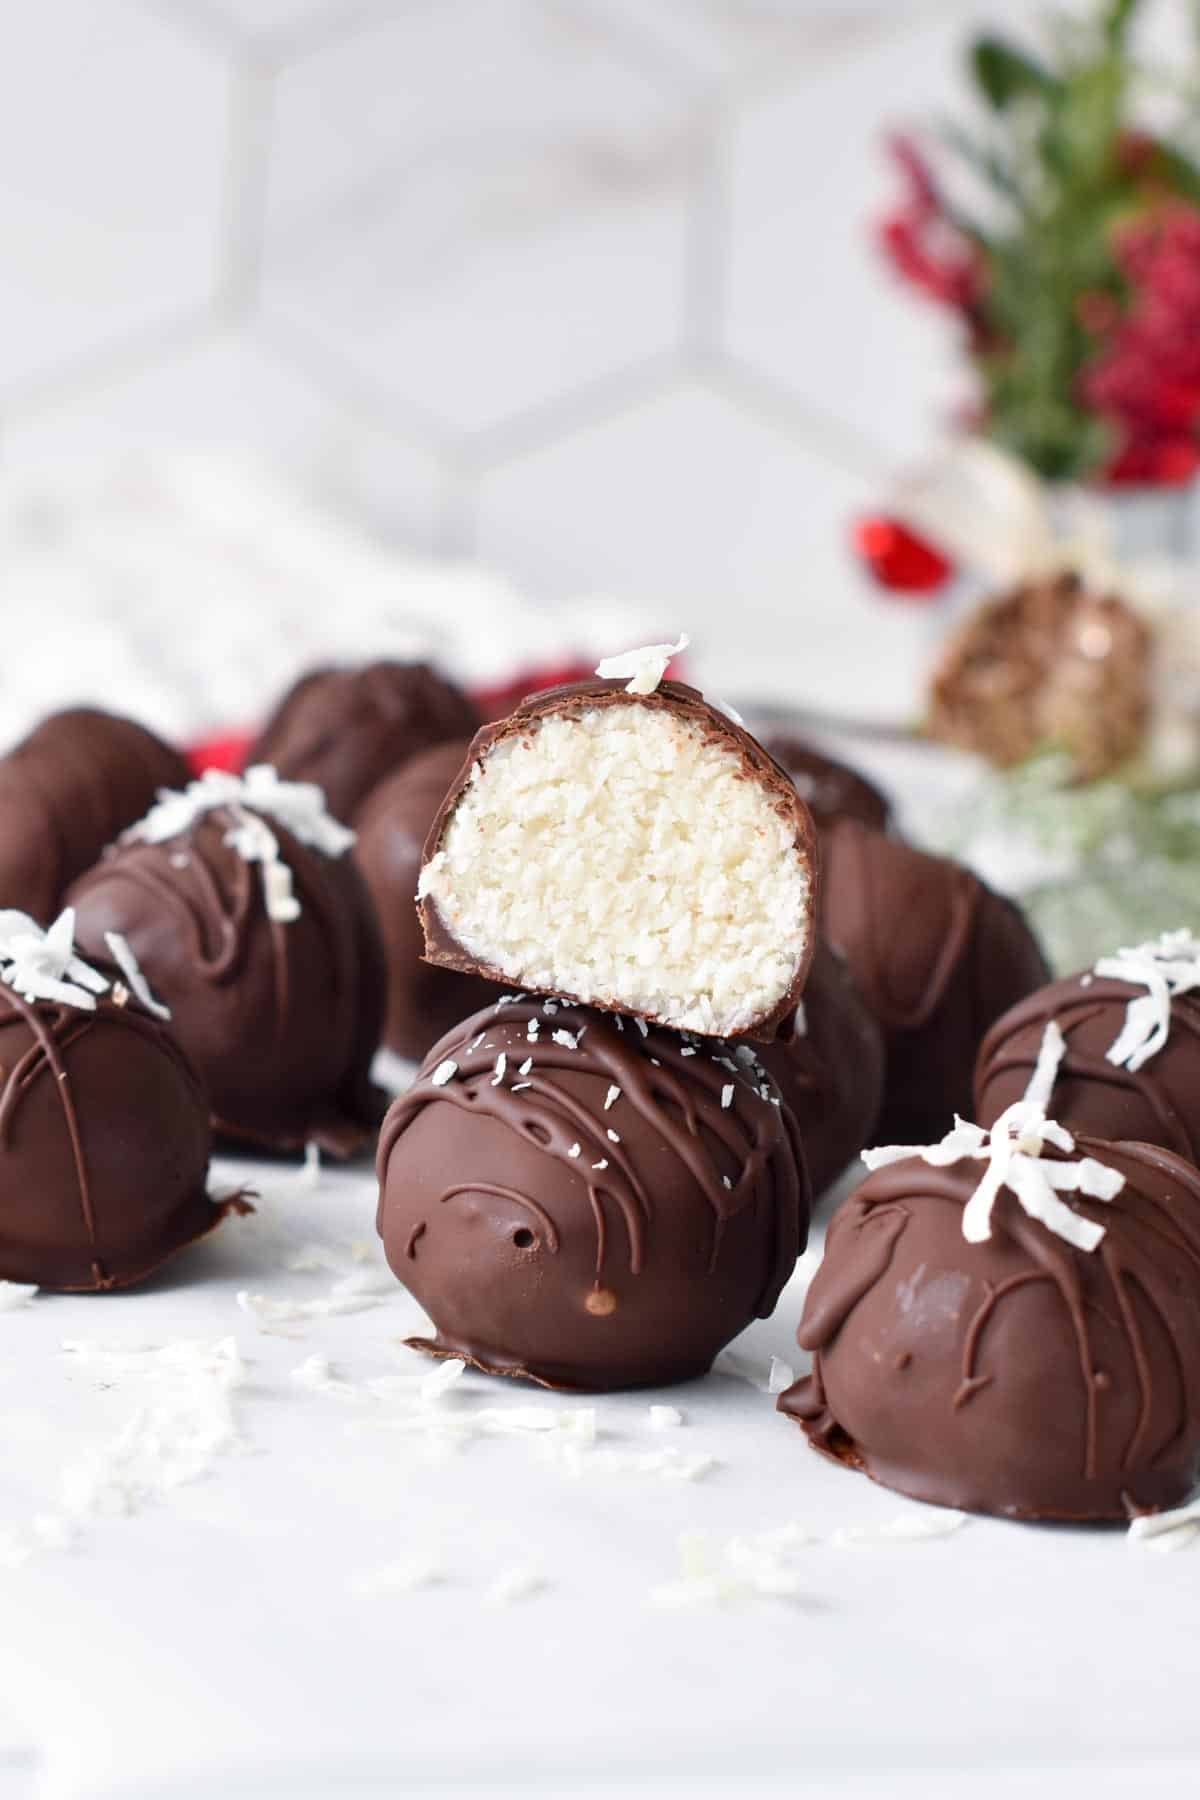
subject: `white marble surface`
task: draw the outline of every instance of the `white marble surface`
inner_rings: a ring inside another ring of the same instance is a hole
[[[875,605],[846,545],[849,518],[884,495],[893,470],[919,451],[960,384],[951,326],[891,282],[869,243],[869,221],[890,188],[879,142],[884,126],[949,98],[964,32],[988,7],[954,0],[396,0],[47,0],[24,12],[0,66],[0,223],[14,275],[0,286],[0,484],[181,444],[252,448],[395,544],[440,556],[482,557],[549,609],[596,589],[669,613],[698,639],[700,672],[786,698],[844,705],[860,691],[863,634],[904,709],[928,638],[924,621],[903,608]],[[182,611],[168,584],[158,598],[164,620]]]

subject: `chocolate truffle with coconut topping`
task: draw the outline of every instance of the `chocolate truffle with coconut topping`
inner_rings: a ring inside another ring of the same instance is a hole
[[[329,810],[338,820],[351,821],[374,787],[413,755],[448,740],[469,738],[481,721],[471,698],[428,664],[381,661],[355,667],[327,667],[309,671],[287,693],[249,751],[246,765],[271,764],[285,780],[317,784],[322,790]]]
[[[279,782],[271,769],[253,768],[242,778],[211,771],[183,792],[168,795],[71,890],[79,941],[87,953],[101,954],[108,931],[126,938],[156,994],[171,1008],[172,1027],[206,1083],[218,1131],[270,1149],[293,1150],[313,1141],[335,1156],[361,1149],[382,1113],[383,1101],[367,1075],[377,1045],[384,1001],[384,960],[368,895],[348,853],[354,835],[328,816],[313,786]]]
[[[431,1317],[437,1335],[412,1342],[435,1355],[461,1357],[488,1372],[521,1375],[553,1387],[601,1390],[680,1381],[703,1373],[723,1346],[755,1317],[770,1314],[804,1242],[808,1218],[807,1186],[794,1122],[751,1050],[669,1032],[588,1008],[520,997],[481,1012],[446,1036],[429,1053],[414,1087],[392,1104],[379,1141],[379,1227],[390,1266]]]
[[[942,1505],[1029,1519],[1106,1520],[1176,1506],[1200,1476],[1200,1172],[1158,1145],[1072,1138],[1037,1108],[1017,1102],[990,1132],[962,1124],[938,1147],[873,1152],[875,1171],[834,1215],[822,1264],[808,1292],[797,1341],[813,1354],[812,1372],[779,1397],[779,1409],[799,1421],[816,1449],[902,1492]]]
[[[797,1119],[814,1196],[819,1196],[870,1141],[882,1103],[885,1060],[881,1029],[858,993],[839,954],[818,943],[790,1034],[783,1031],[773,1044],[760,1046],[758,1054]]]
[[[980,1048],[975,1075],[976,1117],[987,1126],[1020,1096],[1034,1066],[1045,1027],[1052,1019],[1062,1029],[1067,1051],[1059,1069],[1052,1104],[1055,1116],[1073,1130],[1158,1144],[1200,1164],[1200,941],[1184,930],[1103,958],[1093,969],[1044,986],[997,1019]]]
[[[1019,909],[953,860],[928,854],[845,818],[822,835],[821,925],[824,937],[843,954],[854,983],[883,1030],[886,1050],[885,1098],[877,1133],[887,1140],[915,1142],[938,1136],[957,1114],[971,1115],[971,1076],[978,1047],[989,1027],[1006,1009],[1043,984],[1049,975],[1041,952]]]
[[[579,683],[531,697],[509,718],[477,734],[468,762],[430,830],[419,889],[427,958],[435,963],[712,1036],[742,1035],[768,1042],[799,1000],[814,945],[815,835],[809,812],[781,770],[748,733],[692,689],[667,681],[647,691],[636,674],[628,687],[613,679]]]
[[[110,841],[146,812],[160,789],[182,786],[188,779],[187,766],[175,750],[136,723],[98,709],[81,707],[53,713],[0,760],[0,899],[42,921],[53,917],[69,884],[93,864]]]
[[[464,1017],[497,1000],[502,989],[495,983],[422,961],[424,942],[415,902],[423,846],[434,817],[467,756],[467,741],[446,743],[410,760],[374,790],[355,821],[357,837],[353,854],[374,902],[386,954],[388,1002],[382,1042],[398,1056],[419,1061],[434,1041]]]
[[[133,1285],[189,1243],[210,1231],[240,1200],[214,1204],[205,1191],[211,1137],[206,1096],[190,1064],[159,1017],[164,1009],[149,992],[127,946],[118,939],[106,947],[109,966],[102,971],[75,954],[69,910],[46,932],[25,914],[0,911],[0,1279],[66,1291],[102,1290]]]

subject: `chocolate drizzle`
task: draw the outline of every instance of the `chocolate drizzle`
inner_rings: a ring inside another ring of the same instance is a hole
[[[379,1140],[379,1226],[391,1263],[440,1325],[436,1349],[452,1341],[487,1368],[512,1368],[561,1385],[612,1386],[696,1373],[750,1317],[770,1313],[794,1265],[807,1220],[807,1190],[794,1121],[752,1053],[619,1020],[594,1010],[522,999],[485,1010],[449,1033],[429,1052],[415,1085],[392,1105]],[[541,1268],[528,1313],[506,1311],[502,1289],[510,1250],[523,1231],[503,1222],[515,1216],[537,1227],[529,1251]],[[687,1313],[691,1343],[664,1342],[657,1327],[662,1314]],[[429,1248],[436,1238],[444,1245],[436,1272]],[[449,1079],[432,1077],[448,1061],[456,1066]],[[446,1108],[472,1124],[449,1124]]]
[[[991,1028],[980,1049],[975,1072],[976,1117],[987,1126],[1022,1092],[1035,1062],[1045,1025],[1053,1018],[1065,1035],[1067,1050],[1056,1081],[1051,1111],[1066,1127],[1100,1135],[1155,1143],[1194,1163],[1200,1162],[1200,995],[1191,992],[1173,997],[1170,1010],[1170,1035],[1162,1050],[1136,1071],[1109,1063],[1106,1054],[1119,1035],[1129,1002],[1146,991],[1142,986],[1094,975],[1085,984],[1077,975],[1043,987],[1005,1013]]]
[[[973,1247],[962,1238],[961,1216],[980,1175],[970,1162],[937,1169],[914,1157],[870,1176],[838,1211],[797,1334],[801,1346],[814,1352],[813,1373],[781,1397],[779,1409],[797,1416],[816,1445],[894,1487],[937,1502],[1028,1517],[1105,1518],[1179,1502],[1200,1472],[1200,1171],[1155,1145],[1079,1139],[1076,1150],[1121,1171],[1126,1184],[1108,1204],[1072,1195],[1073,1208],[1107,1227],[1095,1252],[1079,1251],[1026,1216],[1006,1191],[993,1212],[993,1239]],[[907,1361],[880,1366],[872,1347],[903,1348]]]
[[[611,1020],[589,1013],[573,1048],[553,1042],[542,1003],[521,999],[477,1016],[443,1038],[430,1052],[415,1084],[393,1105],[380,1137],[377,1166],[382,1180],[394,1145],[421,1107],[439,1101],[495,1119],[585,1181],[596,1230],[595,1280],[601,1285],[609,1239],[608,1216],[612,1210],[623,1224],[630,1274],[641,1274],[655,1204],[631,1142],[610,1140],[611,1116],[568,1091],[555,1075],[591,1075],[617,1087],[647,1129],[659,1133],[688,1171],[711,1211],[712,1233],[708,1267],[716,1270],[725,1222],[757,1202],[767,1177],[783,1175],[769,1282],[755,1309],[763,1317],[772,1310],[800,1249],[786,1221],[797,1212],[798,1196],[785,1178],[791,1159],[781,1151],[780,1130],[787,1132],[793,1156],[799,1155],[791,1113],[763,1099],[762,1086],[776,1092],[762,1066],[727,1055],[718,1063],[707,1050],[684,1056],[690,1044],[662,1030],[654,1033],[656,1064],[637,1029],[615,1030]],[[495,1082],[498,1035],[533,1021],[543,1029],[533,1044],[525,1033],[508,1050],[504,1081]],[[452,1081],[434,1085],[431,1071],[447,1058],[458,1062]],[[714,1152],[720,1144],[739,1172],[728,1187]],[[527,1076],[511,1079],[521,1048],[536,1064]],[[496,1023],[473,1048],[460,1044],[464,1035],[476,1040],[485,1018]],[[564,1016],[573,1023],[583,1008],[549,1015],[556,1029]],[[721,1091],[733,1084],[733,1104],[721,1106]],[[527,1195],[523,1205],[542,1211]],[[376,1226],[382,1229],[382,1197]]]

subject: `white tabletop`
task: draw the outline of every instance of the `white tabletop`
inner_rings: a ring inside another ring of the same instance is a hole
[[[316,1189],[277,1167],[254,1170],[266,1197],[255,1221],[231,1221],[144,1292],[115,1297],[41,1298],[0,1318],[0,1413],[7,1450],[0,1486],[15,1567],[0,1570],[9,1627],[0,1637],[0,1668],[14,1746],[0,1795],[173,1797],[425,1792],[474,1795],[695,1793],[838,1794],[879,1798],[1048,1792],[1158,1795],[1200,1771],[1194,1690],[1197,1551],[1165,1556],[1127,1544],[1122,1531],[1043,1529],[973,1519],[948,1536],[889,1538],[894,1521],[938,1530],[947,1520],[822,1461],[764,1391],[772,1355],[802,1366],[791,1341],[810,1255],[771,1321],[756,1323],[737,1344],[735,1370],[675,1390],[579,1400],[469,1373],[439,1400],[420,1396],[428,1365],[400,1342],[421,1320],[413,1301],[386,1278],[371,1238],[375,1186],[367,1171],[324,1173]],[[129,1349],[193,1339],[241,1356],[246,1382],[225,1393],[213,1376],[193,1376],[181,1412],[175,1376],[149,1375],[170,1352]],[[728,1541],[801,1525],[814,1541],[753,1565],[795,1594],[764,1594],[724,1559]],[[236,1295],[319,1302],[349,1288],[364,1310],[307,1317],[264,1332]],[[677,1587],[682,1532],[704,1533],[717,1581]],[[332,1365],[322,1392],[293,1376],[314,1355]],[[183,1457],[196,1478],[159,1493],[161,1469]],[[69,1548],[48,1547],[66,1518],[63,1471],[77,1521]],[[652,1430],[650,1404],[679,1407],[685,1423]],[[502,1605],[497,1588],[537,1577],[545,1584]],[[220,1409],[227,1403],[239,1442],[221,1444]],[[247,1166],[227,1164],[218,1180],[245,1180]],[[125,1430],[124,1458],[105,1450]]]

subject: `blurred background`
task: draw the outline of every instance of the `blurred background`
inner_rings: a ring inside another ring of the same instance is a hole
[[[132,708],[161,728],[197,732],[253,717],[311,654],[388,650],[429,632],[470,679],[687,628],[694,674],[731,695],[908,720],[937,631],[925,606],[881,599],[849,532],[935,444],[972,393],[960,333],[905,291],[879,249],[877,222],[898,189],[883,143],[892,128],[964,114],[963,51],[981,26],[1032,37],[1045,5],[949,0],[41,0],[10,20],[0,76],[0,593],[7,643],[0,704],[9,735],[78,689]],[[1191,0],[1158,0],[1136,23],[1170,59],[1191,28]]]

